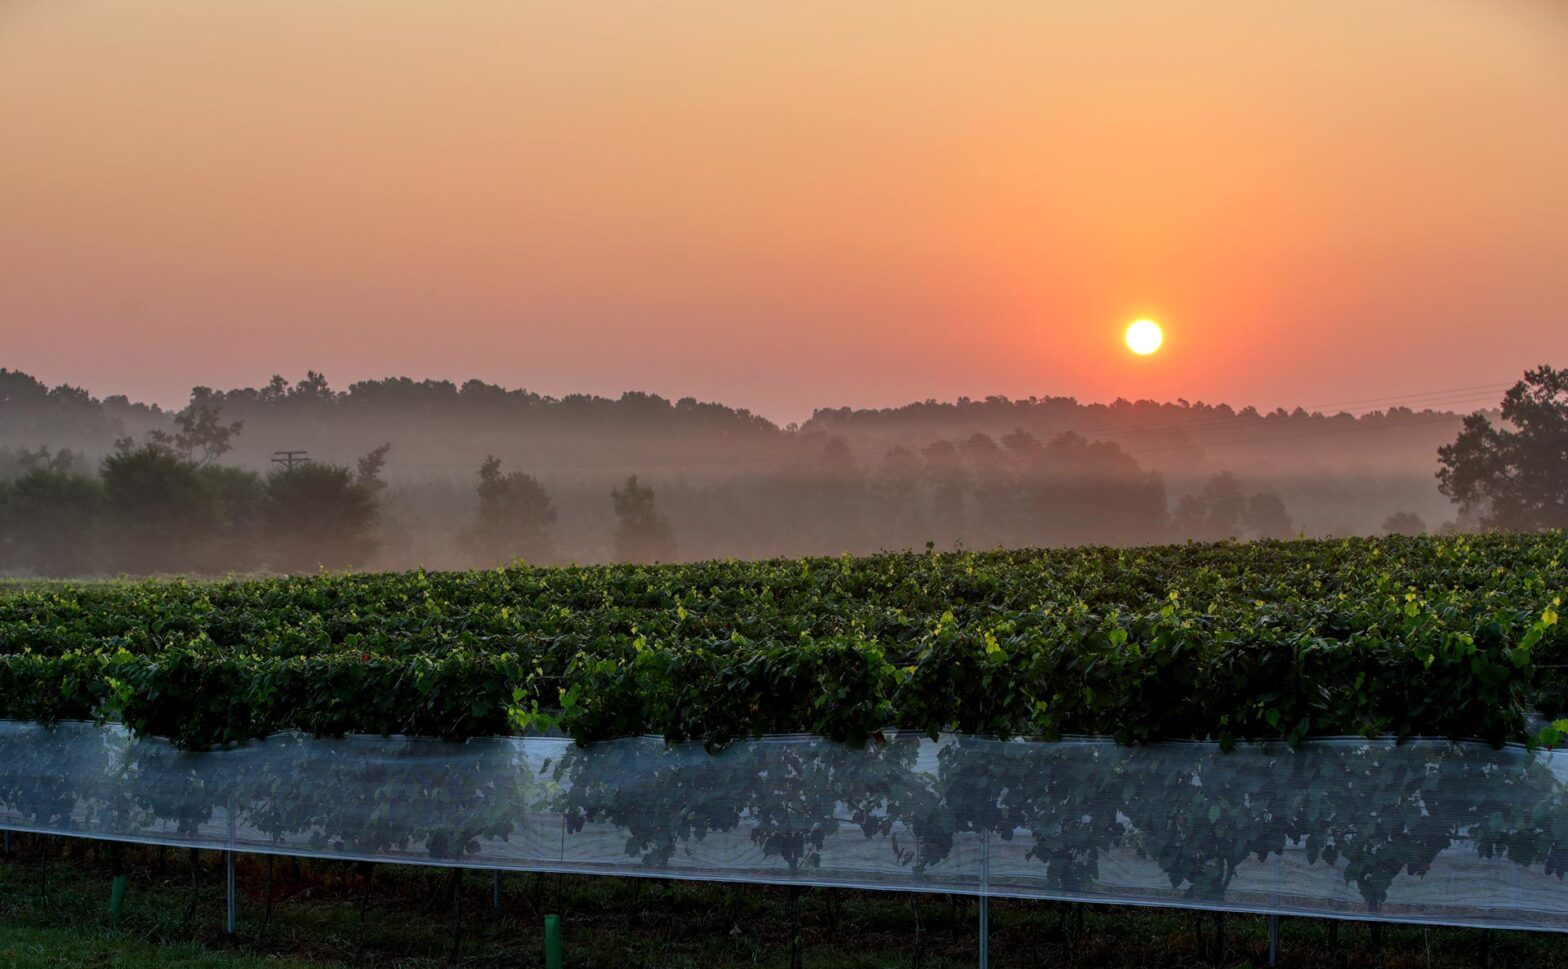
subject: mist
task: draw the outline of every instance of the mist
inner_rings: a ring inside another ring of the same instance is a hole
[[[336,389],[320,374],[221,391],[198,386],[180,411],[41,382],[21,372],[0,371],[0,566],[10,575],[210,574],[492,567],[519,561],[541,565],[853,554],[885,550],[1023,547],[1361,535],[1459,526],[1454,509],[1436,487],[1436,451],[1459,431],[1462,415],[1420,401],[1479,398],[1488,387],[1397,398],[1362,411],[1268,411],[1186,401],[1085,404],[1068,397],[934,401],[881,410],[821,408],[804,423],[783,425],[721,403],[645,395],[552,397],[485,384],[391,378]]]

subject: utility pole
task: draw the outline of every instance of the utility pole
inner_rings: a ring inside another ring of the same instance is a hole
[[[281,450],[273,452],[272,463],[283,466],[288,471],[292,471],[296,466],[309,463],[310,459],[306,450]]]

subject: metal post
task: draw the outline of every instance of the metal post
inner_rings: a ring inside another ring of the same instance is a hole
[[[980,882],[978,959],[979,969],[989,969],[989,919],[988,900],[989,832],[988,828],[981,831],[981,867]]]
[[[235,936],[237,929],[236,885],[235,866],[235,854],[232,850],[225,852],[226,874],[226,933],[230,936]]]
[[[499,911],[502,907],[502,873],[500,869],[496,869],[493,873],[492,896],[492,909]]]
[[[232,938],[237,932],[237,902],[234,847],[236,839],[236,830],[235,817],[236,813],[235,792],[231,790],[229,799],[227,817],[227,848],[225,855],[226,917],[225,928],[226,934]]]
[[[1272,967],[1277,965],[1280,930],[1280,915],[1271,913],[1268,924],[1269,929],[1268,958],[1267,964]]]

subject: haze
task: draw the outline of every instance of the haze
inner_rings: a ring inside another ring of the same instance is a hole
[[[238,387],[314,366],[341,383],[393,373],[491,381],[553,394],[639,389],[718,400],[791,421],[825,405],[881,405],[965,395],[1191,398],[1274,407],[1505,380],[1568,349],[1561,309],[1568,298],[1568,19],[1554,3],[1415,0],[1173,4],[1143,2],[644,4],[302,0],[5,0],[0,18],[0,319],[6,363],[41,377],[180,406],[194,383]],[[1132,359],[1119,340],[1126,322],[1148,314],[1167,326],[1167,347],[1153,359]]]

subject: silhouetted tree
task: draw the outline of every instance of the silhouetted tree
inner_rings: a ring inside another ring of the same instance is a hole
[[[0,448],[0,479],[14,478],[33,470],[47,470],[63,472],[78,471],[78,456],[69,448],[56,452],[46,445],[36,448]]]
[[[386,484],[382,476],[391,447],[391,443],[384,443],[358,459],[356,463],[356,481],[376,493],[384,491]]]
[[[1424,534],[1427,530],[1426,524],[1416,513],[1408,511],[1400,511],[1390,515],[1382,524],[1383,532],[1390,535],[1404,535],[1411,536]]]
[[[379,505],[375,489],[344,466],[313,462],[275,470],[267,476],[265,487],[265,523],[272,552],[271,565],[284,572],[310,572],[319,568],[342,569],[365,565],[378,545],[372,533],[379,520]]]
[[[1218,540],[1240,536],[1246,501],[1239,480],[1231,472],[1223,471],[1213,476],[1205,485],[1194,504],[1184,502],[1178,506],[1177,519],[1184,524],[1191,521],[1193,534],[1207,540]],[[1194,511],[1199,513],[1194,521]]]
[[[133,573],[178,572],[198,569],[203,546],[218,532],[223,518],[212,480],[193,461],[156,442],[138,446],[123,438],[101,464],[106,531],[111,569]]]
[[[65,461],[42,461],[11,482],[0,486],[0,563],[46,576],[65,577],[86,575],[95,569],[102,487],[96,478],[69,471],[70,453],[62,452]]]
[[[1485,528],[1523,531],[1568,527],[1568,371],[1542,366],[1529,372],[1502,397],[1501,419],[1512,428],[1495,427],[1483,413],[1467,416],[1457,440],[1438,450],[1440,469],[1437,474],[1441,492],[1460,506],[1462,515],[1473,514]]]
[[[199,467],[199,474],[206,483],[218,509],[218,519],[214,531],[200,553],[196,567],[204,572],[216,574],[254,570],[264,564],[263,526],[266,494],[263,478],[251,470],[216,464]]]
[[[480,467],[477,488],[478,516],[464,537],[464,542],[480,562],[491,564],[519,559],[536,564],[555,562],[557,554],[549,531],[557,518],[557,512],[550,497],[538,480],[520,471],[503,473],[499,459],[489,455]]]
[[[673,530],[667,518],[656,509],[654,490],[640,483],[634,474],[622,486],[612,491],[613,508],[618,522],[615,532],[615,555],[618,560],[632,562],[666,562],[675,560],[676,552]]]
[[[114,415],[106,413],[101,402],[94,399],[83,389],[64,384],[51,388],[26,373],[0,368],[0,437],[10,444],[29,443],[39,441],[60,441],[105,444],[123,431]]]
[[[232,439],[242,431],[244,422],[238,421],[227,424],[221,423],[219,407],[213,403],[193,403],[173,418],[177,429],[172,434],[162,430],[153,430],[147,435],[150,443],[166,448],[200,465],[206,465],[232,449]]]

